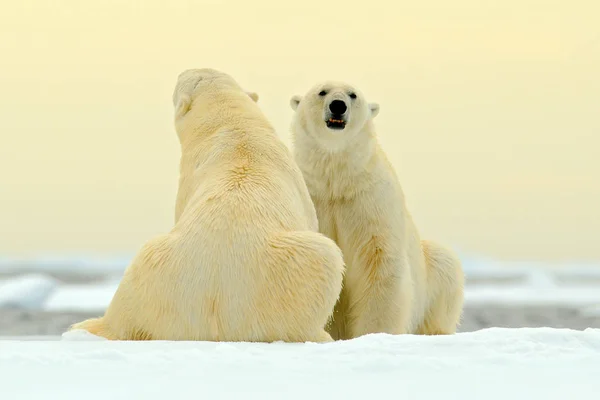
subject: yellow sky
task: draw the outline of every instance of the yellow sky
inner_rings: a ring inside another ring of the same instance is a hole
[[[600,2],[593,0],[491,0],[365,1],[115,1],[17,1],[2,3],[0,26],[0,255],[34,255],[58,252],[134,253],[149,237],[167,231],[172,225],[178,168],[179,148],[172,122],[171,94],[178,72],[191,67],[214,67],[232,74],[245,88],[258,92],[262,108],[289,145],[290,95],[301,94],[317,81],[327,79],[346,80],[360,87],[370,99],[382,105],[377,124],[381,141],[400,175],[410,209],[424,237],[437,239],[463,250],[508,259],[569,260],[600,260]]]

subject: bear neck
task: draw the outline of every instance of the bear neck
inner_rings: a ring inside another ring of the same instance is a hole
[[[213,101],[208,104],[204,103],[203,107],[191,111],[189,116],[180,128],[183,133],[179,137],[182,155],[192,155],[197,153],[199,148],[203,148],[212,143],[211,139],[217,134],[224,132],[237,132],[241,135],[248,134],[268,134],[274,131],[273,127],[253,101],[246,94],[238,96],[220,101]],[[229,109],[235,109],[236,113],[231,113]],[[251,132],[247,127],[252,127]],[[219,99],[216,95],[214,99]]]
[[[320,197],[324,196],[329,199],[350,199],[362,192],[370,189],[372,179],[365,179],[367,175],[377,174],[380,169],[381,160],[378,156],[380,149],[376,136],[372,127],[365,126],[366,131],[358,132],[354,140],[345,146],[333,150],[320,145],[315,138],[305,132],[295,135],[295,157],[309,186],[314,189],[310,193]]]
[[[321,162],[336,164],[336,170],[345,170],[349,175],[361,170],[371,163],[377,151],[378,144],[376,134],[370,121],[353,135],[352,139],[345,143],[341,142],[344,139],[340,138],[340,142],[330,146],[321,143],[312,135],[307,132],[307,127],[303,126],[298,127],[300,132],[294,132],[295,146],[300,158],[318,159]]]

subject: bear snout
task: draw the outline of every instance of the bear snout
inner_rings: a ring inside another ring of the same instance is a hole
[[[341,100],[333,100],[329,105],[329,109],[333,115],[343,115],[347,110],[347,106],[345,102]]]

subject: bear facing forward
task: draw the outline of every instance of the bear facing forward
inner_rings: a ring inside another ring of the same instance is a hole
[[[464,277],[460,261],[452,251],[430,241],[422,241],[405,203],[405,198],[396,174],[377,141],[373,118],[378,114],[379,106],[374,103],[369,104],[361,92],[346,83],[326,82],[314,86],[303,96],[293,96],[290,103],[295,113],[292,125],[295,158],[303,174],[317,212],[320,231],[335,241],[342,250],[346,266],[343,289],[328,330],[334,339],[348,339],[371,333],[453,334],[456,330],[462,315]]]
[[[316,213],[301,173],[290,153],[256,104],[257,95],[245,92],[229,75],[210,69],[191,69],[180,74],[174,91],[175,125],[182,149],[179,186],[177,197],[175,224],[169,233],[152,239],[143,246],[127,269],[114,296],[103,317],[84,321],[71,327],[113,340],[165,340],[325,342],[333,339],[324,329],[340,293],[344,268],[342,252],[332,240],[319,233]]]

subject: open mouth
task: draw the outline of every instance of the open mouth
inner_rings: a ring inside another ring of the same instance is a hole
[[[345,128],[346,122],[344,119],[330,117],[326,122],[328,128],[336,130],[341,130]]]

